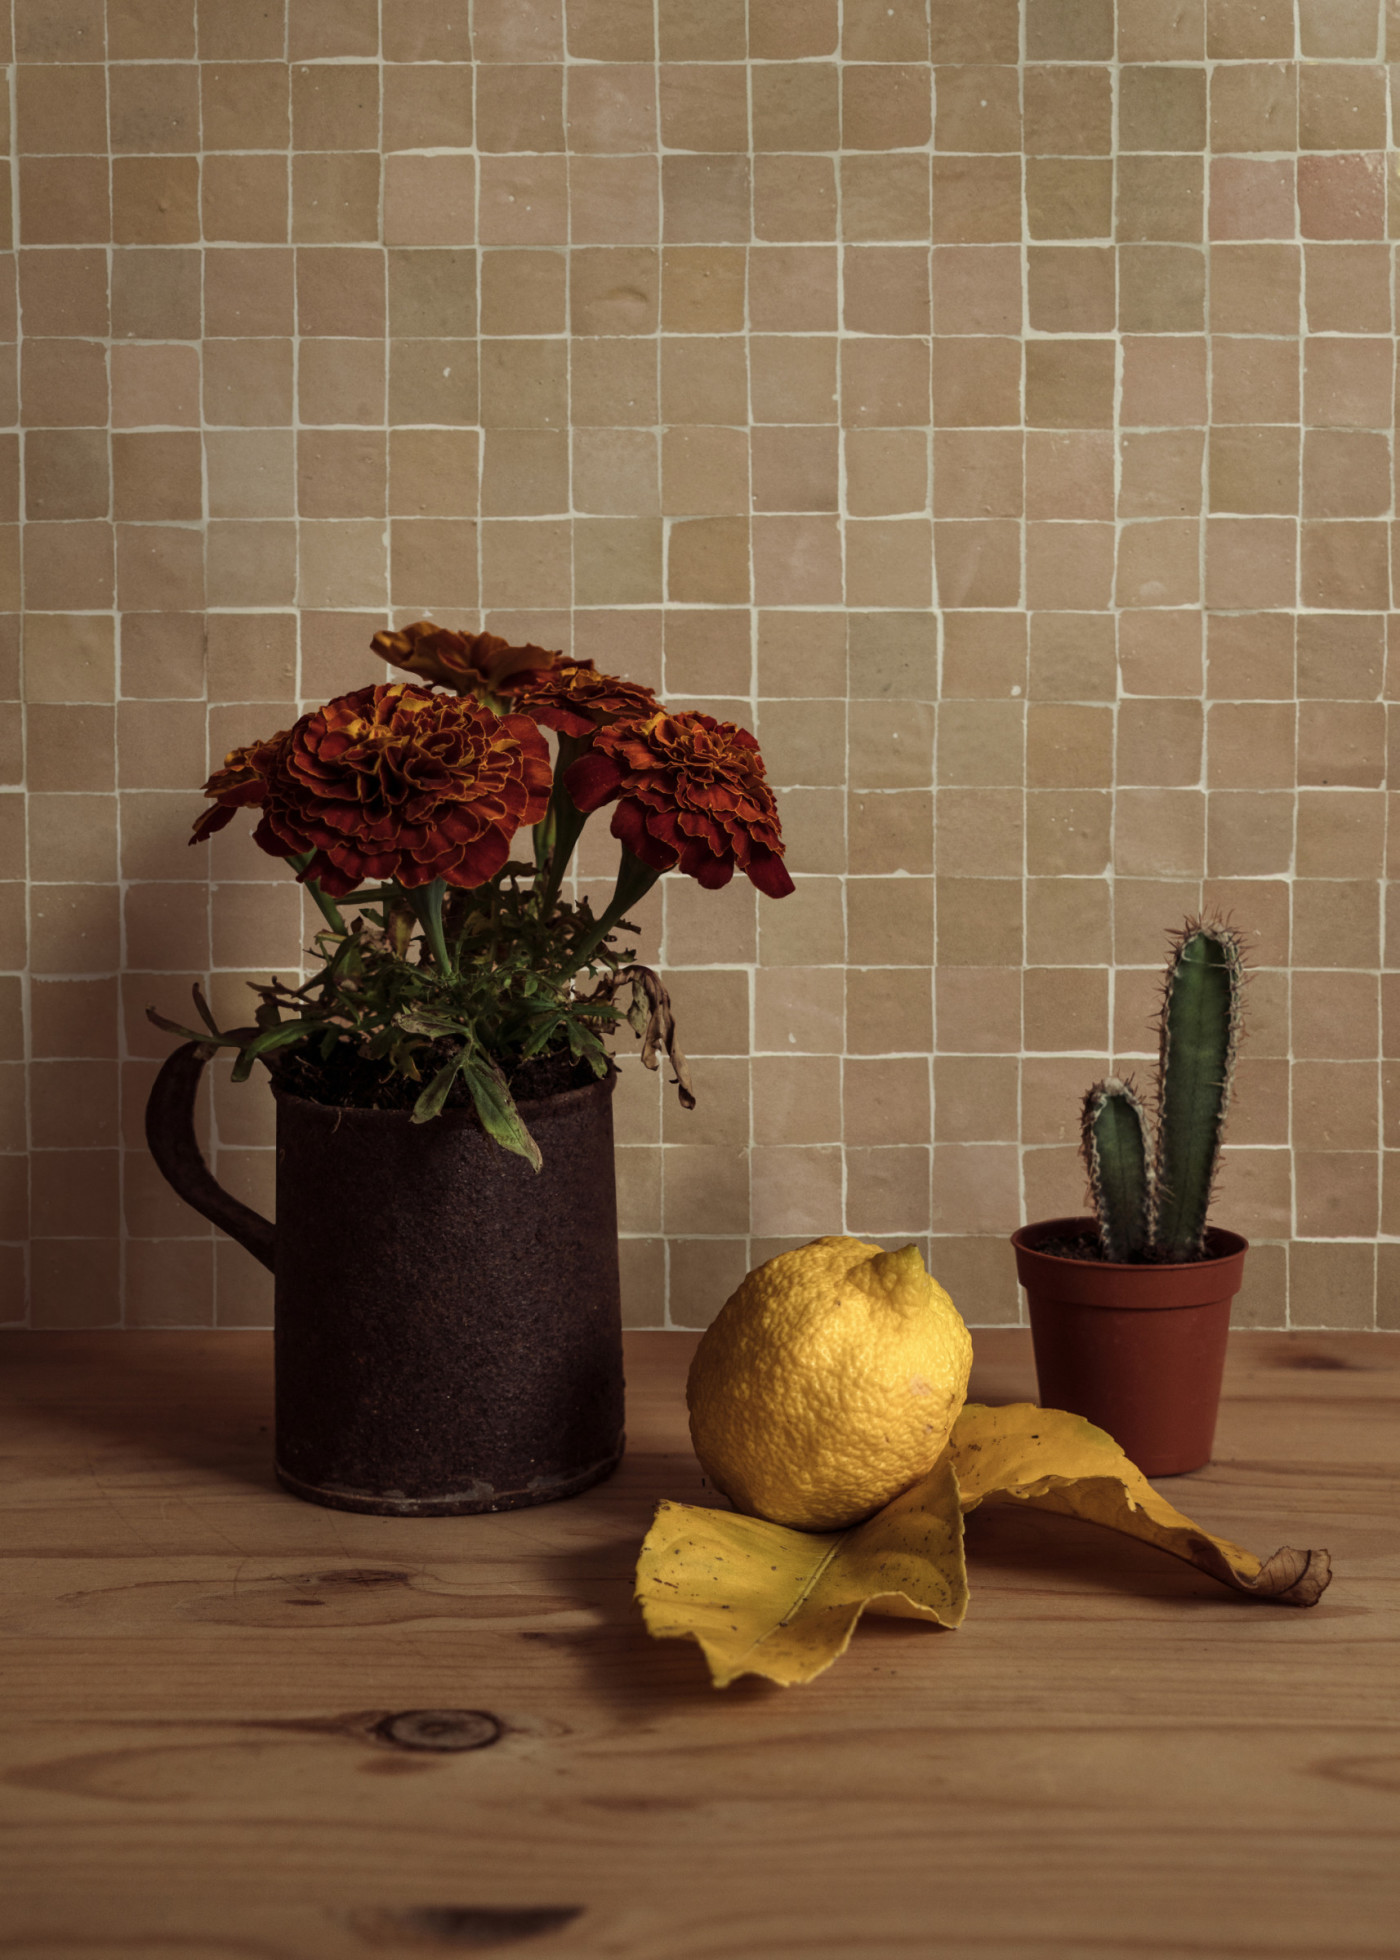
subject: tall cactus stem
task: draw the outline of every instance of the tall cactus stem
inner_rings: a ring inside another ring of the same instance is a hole
[[[1111,1076],[1093,1085],[1084,1098],[1081,1131],[1082,1150],[1098,1222],[1103,1258],[1112,1261],[1143,1260],[1150,1242],[1154,1172],[1146,1144],[1144,1109],[1132,1083]]]
[[[1231,1091],[1241,1026],[1244,965],[1240,936],[1222,920],[1211,918],[1186,921],[1168,963],[1159,1027],[1160,1043],[1153,1247],[1156,1258],[1171,1261],[1189,1260],[1203,1253],[1207,1217]]]

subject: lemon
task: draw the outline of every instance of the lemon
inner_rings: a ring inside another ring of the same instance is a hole
[[[927,1272],[916,1245],[890,1253],[850,1237],[828,1237],[776,1257],[748,1274],[701,1339],[689,1373],[687,1396],[694,1449],[709,1479],[741,1511],[806,1530],[837,1530],[867,1517],[933,1469],[965,1399],[972,1352],[970,1336],[952,1300]]]

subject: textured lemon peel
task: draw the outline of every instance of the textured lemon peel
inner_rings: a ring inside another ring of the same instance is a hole
[[[889,1252],[857,1239],[830,1236],[771,1260],[748,1275],[725,1305],[697,1348],[688,1385],[693,1444],[710,1481],[741,1510],[808,1531],[839,1530],[860,1521],[933,1469],[965,1398],[972,1340],[949,1296],[927,1273],[916,1245]]]
[[[844,1653],[863,1611],[921,1619],[951,1629],[961,1624],[969,1602],[960,1517],[992,1495],[1103,1525],[1169,1552],[1250,1597],[1299,1606],[1314,1605],[1331,1578],[1327,1552],[1281,1549],[1266,1561],[1200,1528],[1159,1495],[1108,1434],[1068,1413],[1019,1404],[1003,1408],[966,1406],[935,1469],[868,1520],[838,1533],[801,1532],[757,1518],[662,1501],[639,1557],[635,1590],[648,1630],[656,1638],[692,1638],[701,1646],[716,1688],[751,1673],[785,1686],[811,1682]]]

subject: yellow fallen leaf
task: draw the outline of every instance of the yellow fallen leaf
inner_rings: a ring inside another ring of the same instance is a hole
[[[1266,1561],[1204,1531],[1159,1495],[1109,1435],[1078,1416],[1021,1403],[1003,1409],[970,1404],[959,1416],[947,1448],[932,1472],[865,1522],[840,1532],[809,1533],[748,1516],[662,1501],[637,1566],[636,1592],[649,1632],[659,1638],[694,1638],[703,1650],[717,1688],[751,1672],[787,1686],[811,1681],[844,1652],[863,1610],[958,1627],[968,1606],[960,1515],[993,1495],[1098,1523],[1158,1546],[1250,1596],[1300,1606],[1314,1605],[1331,1578],[1327,1552],[1281,1549]]]
[[[1281,1548],[1264,1561],[1227,1540],[1205,1532],[1159,1494],[1108,1433],[1075,1415],[1025,1404],[995,1408],[969,1404],[959,1416],[948,1445],[965,1512],[993,1494],[1001,1494],[1036,1508],[1095,1522],[1154,1545],[1194,1565],[1231,1588],[1277,1603],[1301,1606],[1315,1605],[1331,1579],[1328,1553]]]
[[[637,1570],[637,1593],[649,1632],[660,1638],[693,1637],[702,1648],[717,1688],[751,1672],[787,1686],[812,1680],[842,1654],[864,1609],[956,1627],[965,1615],[967,1599],[959,1492],[946,1454],[928,1476],[862,1524],[834,1533],[805,1533],[758,1518],[662,1501],[642,1549]]]

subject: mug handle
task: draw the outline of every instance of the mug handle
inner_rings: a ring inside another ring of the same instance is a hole
[[[191,1040],[175,1050],[164,1063],[152,1087],[145,1110],[146,1141],[159,1171],[182,1199],[244,1247],[256,1259],[269,1270],[275,1270],[275,1225],[223,1189],[214,1178],[200,1150],[194,1127],[194,1101],[205,1064],[215,1052],[213,1045]]]

